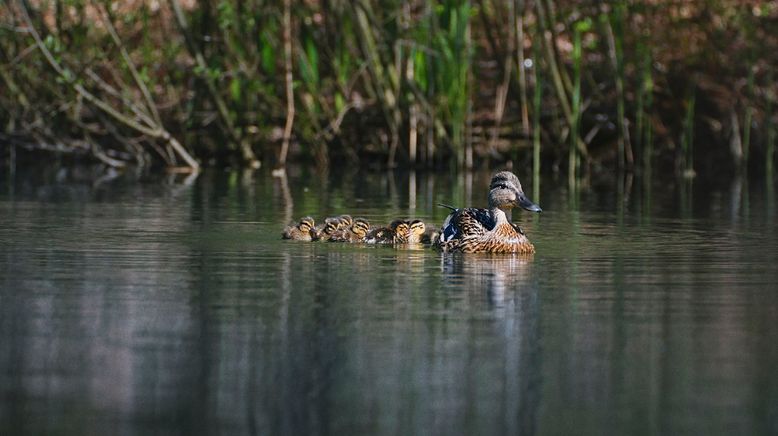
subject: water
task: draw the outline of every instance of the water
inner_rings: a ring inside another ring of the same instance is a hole
[[[397,174],[290,174],[286,184],[265,174],[207,172],[187,187],[180,178],[173,181],[78,181],[69,173],[30,175],[3,182],[0,197],[0,434],[405,434],[711,434],[778,434],[778,226],[775,190],[761,182],[738,180],[717,185],[670,181],[596,180],[578,195],[569,196],[564,184],[545,180],[539,201],[544,215],[514,214],[538,249],[534,257],[445,255],[429,250],[280,241],[278,232],[291,217],[349,212],[376,222],[409,215],[439,223],[446,214],[436,203],[484,204],[489,173],[461,177]]]

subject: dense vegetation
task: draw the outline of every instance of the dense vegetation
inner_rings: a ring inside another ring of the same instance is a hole
[[[111,166],[142,165],[180,167],[230,163],[283,165],[288,157],[328,166],[335,161],[393,166],[469,166],[487,161],[566,170],[572,178],[593,166],[629,169],[664,164],[682,174],[739,169],[749,165],[772,172],[775,136],[775,67],[778,62],[778,4],[766,1],[644,1],[582,2],[563,0],[443,0],[437,3],[403,0],[246,1],[134,0],[108,2],[93,0],[10,0],[0,4],[0,138],[5,150],[46,150],[59,155],[89,156]]]

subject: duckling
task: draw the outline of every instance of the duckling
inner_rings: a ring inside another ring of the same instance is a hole
[[[369,222],[363,218],[357,218],[353,220],[353,224],[347,229],[343,228],[335,230],[330,236],[329,241],[332,242],[350,242],[348,243],[362,242],[369,230]]]
[[[370,230],[364,238],[364,242],[371,244],[392,244],[407,243],[409,234],[409,225],[407,221],[399,219],[391,222],[388,227],[381,227]]]
[[[531,254],[535,252],[535,248],[519,227],[510,221],[509,215],[513,207],[518,206],[529,211],[539,213],[543,210],[527,198],[517,177],[512,172],[504,171],[494,175],[490,183],[489,204],[488,209],[446,207],[452,210],[444,222],[436,247],[443,251],[462,252],[471,253],[475,252]]]
[[[417,219],[409,222],[409,228],[407,240],[408,243],[420,243],[425,233],[426,229],[425,223],[422,221]]]
[[[425,225],[425,232],[421,235],[420,242],[424,244],[435,244],[437,241],[440,235],[439,229],[437,227],[430,225]]]
[[[301,218],[297,225],[286,226],[282,233],[282,239],[286,239],[306,241],[312,241],[313,237],[313,231],[315,223],[313,218],[309,216]]]
[[[313,231],[313,241],[325,240],[323,241],[329,240],[332,234],[342,226],[340,218],[336,217],[329,217],[325,218],[325,222],[316,227]]]
[[[341,229],[348,229],[354,224],[354,220],[351,216],[347,214],[343,214],[336,218],[339,220],[339,224],[338,228]]]

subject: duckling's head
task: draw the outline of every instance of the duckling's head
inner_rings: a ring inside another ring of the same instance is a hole
[[[426,229],[425,223],[423,221],[416,219],[418,220],[412,220],[409,224],[409,230],[411,237],[420,238],[425,233]]]
[[[351,227],[352,232],[359,237],[364,237],[368,233],[369,229],[369,223],[366,219],[362,218],[356,218],[353,223]]]
[[[509,210],[517,206],[521,207],[532,212],[540,212],[543,210],[527,198],[523,191],[518,178],[511,172],[505,170],[494,175],[490,183],[489,202],[489,206]]]
[[[391,222],[389,226],[395,233],[400,234],[407,234],[409,230],[409,225],[408,221],[399,219]]]
[[[353,224],[353,220],[351,216],[346,214],[338,216],[339,224],[340,222],[339,228],[346,228],[346,229],[350,228]]]
[[[341,223],[339,218],[326,218],[325,220],[325,224],[322,230],[323,234],[329,235],[331,234],[341,226]]]
[[[298,227],[301,231],[306,232],[308,232],[315,227],[315,222],[313,218],[309,216],[306,216],[299,221]]]

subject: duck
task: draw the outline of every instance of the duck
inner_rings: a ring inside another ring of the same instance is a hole
[[[386,227],[380,227],[371,229],[364,238],[364,242],[371,244],[396,244],[407,243],[409,234],[409,224],[406,220],[398,219],[393,221]]]
[[[517,206],[531,212],[539,213],[543,210],[524,195],[518,176],[508,171],[500,171],[493,176],[489,185],[488,208],[458,208],[442,205],[452,210],[444,222],[436,246],[440,250],[446,252],[481,253],[506,253],[531,254],[535,252],[535,248],[518,225],[511,222],[510,215],[513,208]]]
[[[408,229],[407,243],[421,243],[426,231],[426,227],[425,223],[421,220],[416,219],[408,222],[409,230]]]
[[[306,241],[312,241],[315,222],[313,218],[309,216],[307,216],[300,219],[300,221],[296,224],[288,226],[282,231],[282,239]]]
[[[361,218],[357,218],[353,220],[353,224],[348,228],[341,228],[334,231],[330,236],[329,241],[332,242],[347,242],[351,243],[362,242],[367,234],[370,228],[368,220]]]
[[[424,233],[420,236],[420,241],[422,244],[431,245],[436,244],[440,235],[439,229],[435,226],[430,225],[426,225]]]
[[[323,223],[315,227],[312,232],[312,240],[317,241],[326,241],[330,239],[331,235],[339,229],[342,228],[343,224],[340,219],[340,217],[329,217],[325,219]]]
[[[338,223],[338,229],[349,229],[354,223],[353,217],[347,214],[344,214],[337,217]]]

